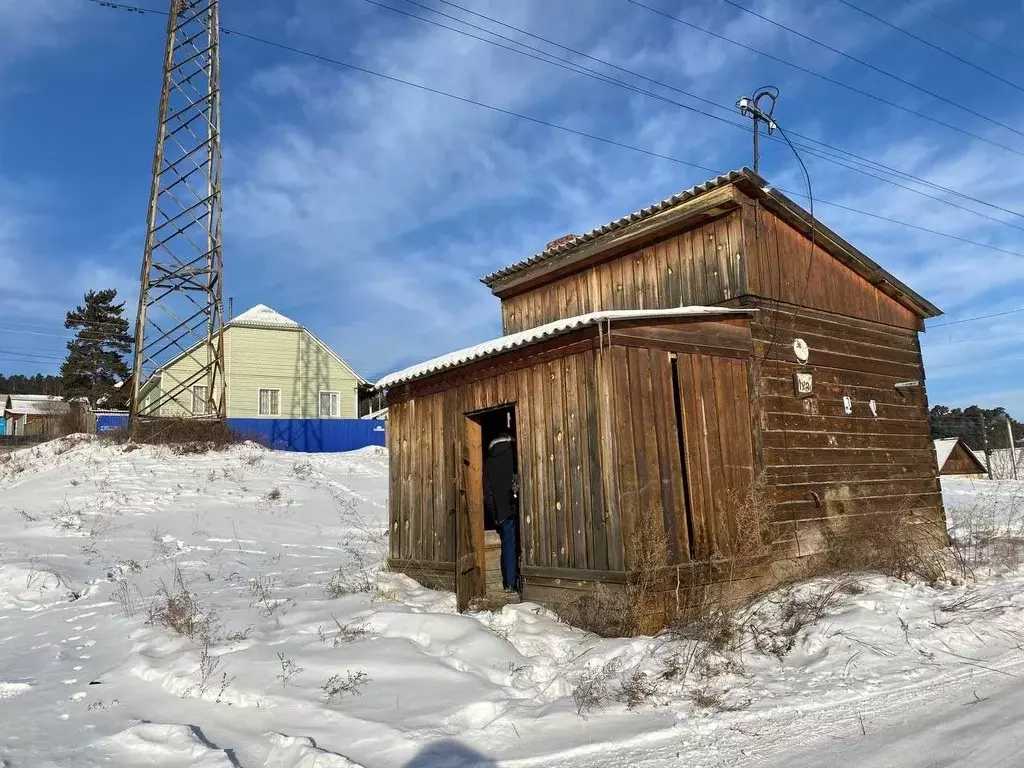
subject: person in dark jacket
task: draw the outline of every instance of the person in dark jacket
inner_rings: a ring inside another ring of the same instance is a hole
[[[503,432],[489,442],[483,465],[484,487],[484,503],[486,518],[497,528],[501,541],[501,564],[503,587],[507,590],[519,591],[518,557],[519,542],[518,493],[513,436]]]

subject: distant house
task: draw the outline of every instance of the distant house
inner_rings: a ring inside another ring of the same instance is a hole
[[[70,404],[58,396],[40,395],[22,395],[15,394],[6,396],[4,401],[3,414],[5,426],[3,434],[19,436],[46,435],[57,433],[60,420],[70,412]]]
[[[225,378],[227,383],[225,417],[237,419],[358,419],[358,390],[368,383],[328,346],[302,325],[260,303],[224,325]],[[181,384],[190,380],[198,369],[194,359],[186,352],[160,367],[143,385],[140,394],[143,413],[161,416],[193,416],[205,414],[209,398],[205,380],[191,385],[184,394],[175,394]]]
[[[945,476],[952,475],[981,478],[987,471],[985,465],[979,460],[962,439],[955,438],[938,439],[934,441],[939,474]]]
[[[5,435],[6,433],[6,421],[4,408],[5,408],[9,395],[0,393],[0,436]]]

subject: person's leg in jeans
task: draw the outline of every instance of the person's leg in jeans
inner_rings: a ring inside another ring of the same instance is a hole
[[[513,515],[499,524],[499,533],[501,540],[501,565],[503,585],[506,590],[518,590],[519,585],[518,562],[518,515]]]

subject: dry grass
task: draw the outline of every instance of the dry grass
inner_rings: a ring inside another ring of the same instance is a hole
[[[204,611],[196,595],[190,591],[180,568],[175,564],[170,585],[162,583],[155,598],[149,607],[148,624],[162,627],[193,641],[212,641],[215,635],[216,621],[214,616]]]
[[[327,703],[331,705],[347,695],[361,695],[360,688],[370,680],[367,674],[361,671],[357,672],[348,671],[343,675],[335,675],[328,679],[321,687],[327,697]]]
[[[855,530],[827,527],[825,533],[825,550],[823,564],[826,572],[876,571],[900,580],[919,579],[931,584],[947,580],[951,577],[963,578],[968,575],[956,552],[948,548],[949,540],[944,521],[936,519],[913,509],[907,509],[858,517]]]
[[[173,453],[180,455],[203,454],[214,451],[222,451],[239,444],[249,441],[249,439],[233,430],[223,421],[207,419],[153,418],[140,420],[136,425],[134,435],[130,435],[127,427],[104,433],[103,438],[127,447],[138,444],[167,446]]]
[[[790,585],[763,598],[755,610],[748,615],[744,623],[744,629],[756,651],[782,659],[793,650],[802,631],[820,622],[839,606],[847,596],[863,591],[857,579],[850,574],[840,574],[832,578],[801,585]]]

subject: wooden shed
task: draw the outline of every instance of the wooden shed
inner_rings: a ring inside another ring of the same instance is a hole
[[[906,511],[941,522],[943,512],[929,427],[918,331],[940,311],[746,168],[698,186],[580,236],[563,238],[536,255],[482,279],[501,301],[504,337],[406,369],[381,380],[390,415],[390,566],[424,582],[457,591],[460,609],[487,592],[481,478],[482,447],[489,433],[503,425],[515,429],[519,473],[523,598],[555,606],[594,590],[627,590],[640,571],[655,573],[654,621],[679,608],[680,586],[727,582],[734,597],[753,592],[789,575],[833,541],[871,529],[875,515]]]
[[[966,476],[980,478],[986,474],[987,470],[984,465],[961,438],[955,438],[938,439],[934,441],[938,469],[940,475],[947,475]]]

